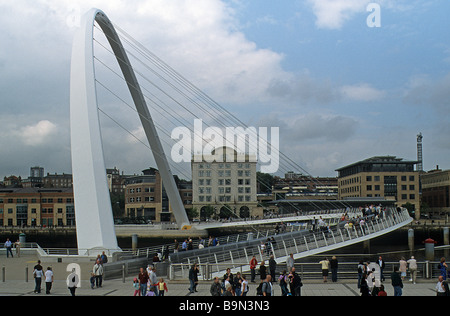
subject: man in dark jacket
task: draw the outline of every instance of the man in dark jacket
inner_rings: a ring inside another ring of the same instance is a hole
[[[402,280],[399,273],[398,272],[399,268],[396,266],[394,266],[394,270],[392,274],[391,275],[392,286],[394,287],[394,296],[402,296],[402,291],[403,285]]]
[[[197,292],[196,288],[198,284],[198,275],[199,269],[197,264],[194,264],[190,270],[189,273],[190,288],[189,289],[190,293],[192,293]]]
[[[216,278],[215,276],[214,281],[210,288],[210,292],[212,296],[221,296],[222,288],[220,282],[220,280],[217,276]]]

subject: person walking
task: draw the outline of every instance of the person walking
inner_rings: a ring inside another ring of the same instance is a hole
[[[190,270],[189,273],[190,288],[189,289],[190,293],[192,293],[197,292],[196,288],[198,284],[198,275],[199,269],[197,264],[194,264]]]
[[[442,276],[444,281],[446,281],[447,277],[447,273],[448,265],[447,265],[445,257],[442,257],[438,266],[440,271],[440,275]]]
[[[259,271],[260,275],[260,279],[263,280],[265,280],[267,276],[267,268],[266,268],[264,260],[263,260],[260,265]]]
[[[38,259],[37,265],[34,266],[33,273],[35,281],[35,286],[34,293],[41,293],[41,288],[42,278],[44,275],[43,269],[41,265],[41,261],[39,260]]]
[[[286,272],[286,270],[283,270],[278,279],[278,282],[280,286],[282,292],[282,296],[287,296],[289,293],[288,287],[287,287],[289,280],[288,276]]]
[[[380,279],[383,283],[385,280],[385,278],[383,272],[385,268],[385,262],[383,258],[381,257],[383,256],[379,256],[378,260],[375,262],[379,265],[380,269]]]
[[[140,272],[138,276],[140,290],[141,292],[141,296],[146,296],[147,288],[147,283],[149,279],[149,277],[147,271],[143,268],[141,266],[140,271]]]
[[[448,284],[444,279],[442,275],[441,274],[438,278],[438,281],[435,288],[436,290],[437,296],[449,296],[449,288]]]
[[[330,261],[330,267],[332,275],[332,282],[337,282],[338,268],[338,261],[336,257],[337,256],[333,256],[331,260]]]
[[[407,262],[409,266],[410,276],[410,281],[414,283],[412,284],[416,284],[417,271],[418,265],[417,267],[417,262],[414,256],[411,256],[411,257]]]
[[[366,273],[366,266],[365,266],[363,261],[361,260],[358,264],[358,289],[362,288],[361,287],[361,282],[363,278],[363,274]]]
[[[405,277],[406,277],[407,269],[407,262],[406,262],[404,257],[402,257],[399,262],[399,270],[401,274],[401,278],[403,282]]]
[[[303,285],[303,284],[299,275],[296,273],[295,268],[296,267],[293,267],[288,277],[290,285],[290,287],[291,295],[296,296],[301,296],[301,288]]]
[[[290,253],[289,257],[286,261],[287,270],[286,271],[290,272],[293,267],[294,267],[295,261],[293,255],[293,253]]]
[[[166,283],[165,283],[163,278],[160,278],[159,282],[156,285],[157,290],[158,288],[158,295],[156,296],[164,296],[165,292],[168,292],[168,288]]]
[[[12,259],[13,258],[12,247],[12,243],[9,238],[7,238],[5,244],[4,242],[4,246],[6,249],[7,258],[9,258],[9,254],[11,254]]]
[[[132,296],[141,296],[141,294],[139,282],[138,278],[134,278],[133,283],[134,295]]]
[[[269,272],[272,278],[272,280],[275,280],[276,278],[275,273],[276,275],[276,268],[277,264],[274,258],[274,255],[271,255],[269,261]]]
[[[158,287],[155,285],[158,283],[158,279],[156,273],[156,267],[154,266],[150,268],[149,278],[151,286],[152,289],[153,287],[153,292],[155,292],[155,296],[159,296]]]
[[[402,292],[403,284],[401,277],[399,273],[399,268],[396,266],[394,266],[394,270],[391,275],[391,283],[394,288],[394,296],[402,296]]]
[[[46,292],[46,294],[50,294],[50,293],[54,279],[53,272],[51,268],[52,267],[48,267],[46,272],[45,273]]]
[[[20,257],[21,243],[19,239],[17,239],[17,240],[14,244],[16,251],[17,258],[18,257]]]
[[[241,287],[240,296],[247,296],[247,294],[249,290],[248,281],[246,280],[246,276],[243,274],[242,273],[241,280]]]
[[[265,280],[263,281],[262,290],[262,295],[266,297],[270,297],[273,296],[273,287],[271,282],[272,280],[270,275],[267,275]]]
[[[327,281],[328,274],[329,270],[329,266],[330,262],[329,261],[326,257],[321,261],[318,263],[321,264],[322,270],[323,282],[326,283]]]
[[[210,294],[215,297],[220,297],[222,293],[222,286],[221,286],[219,277],[215,277],[214,280],[214,281],[210,288]]]
[[[92,272],[94,273],[96,286],[97,288],[102,287],[102,286],[103,266],[100,259],[97,259]]]
[[[250,264],[251,276],[251,282],[254,283],[255,283],[256,271],[256,267],[258,263],[258,262],[255,256],[253,256],[249,264]]]

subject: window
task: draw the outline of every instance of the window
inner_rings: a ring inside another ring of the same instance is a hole
[[[407,185],[402,185],[401,188],[401,190],[406,191],[407,189]]]
[[[409,176],[409,181],[415,181],[415,176]]]
[[[401,196],[402,200],[406,200],[407,198],[407,194],[402,194]]]
[[[407,177],[405,176],[401,176],[401,181],[407,181]]]
[[[415,190],[415,185],[410,185],[409,188],[409,190],[413,190],[411,191]]]
[[[366,181],[370,182],[371,180],[372,182],[372,176],[367,176],[366,179]]]
[[[380,185],[375,185],[375,191],[380,191]]]
[[[410,194],[410,200],[415,200],[415,194]]]
[[[367,191],[372,191],[372,185],[367,185],[367,189],[366,187]]]
[[[380,181],[380,176],[374,176],[374,181]]]

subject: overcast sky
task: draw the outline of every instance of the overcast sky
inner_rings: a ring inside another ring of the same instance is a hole
[[[448,17],[450,3],[445,0],[416,1],[412,0],[308,0],[288,1],[258,0],[147,0],[134,1],[104,0],[75,1],[61,0],[18,0],[0,2],[0,107],[0,176],[19,175],[27,177],[31,166],[40,165],[49,173],[70,173],[69,89],[71,48],[78,16],[93,7],[101,8],[114,22],[249,126],[281,127],[281,151],[314,176],[336,176],[335,169],[354,162],[377,155],[390,155],[416,160],[416,134],[424,133],[424,169],[429,170],[437,165],[445,169],[450,168],[450,23]],[[145,147],[138,144],[117,128],[105,122],[102,126],[106,166],[118,168],[129,174],[137,173],[153,164]],[[372,2],[381,6],[381,28],[367,27],[367,5]],[[129,129],[140,133],[139,121],[131,119]]]

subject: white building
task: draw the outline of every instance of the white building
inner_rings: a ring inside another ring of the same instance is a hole
[[[212,207],[215,215],[225,218],[232,216],[230,212],[234,213],[234,217],[248,218],[257,216],[262,217],[262,208],[258,208],[257,196],[256,155],[238,154],[234,149],[227,147],[222,147],[215,150],[209,155],[194,155],[192,162],[193,196],[193,207],[199,211],[201,218],[208,217],[205,213],[205,210]]]

